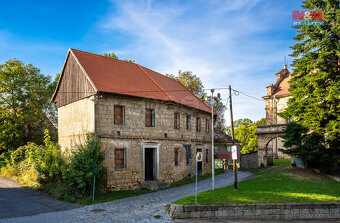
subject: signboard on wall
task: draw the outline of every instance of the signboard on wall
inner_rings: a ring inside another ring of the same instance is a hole
[[[196,161],[198,162],[202,162],[203,156],[202,152],[197,152],[196,157]]]
[[[233,160],[237,160],[237,147],[238,146],[234,145],[231,147],[232,153],[232,158]]]

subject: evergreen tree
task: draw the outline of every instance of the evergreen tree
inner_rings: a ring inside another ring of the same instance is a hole
[[[294,57],[293,65],[294,69],[290,83],[290,91],[293,97],[288,102],[288,107],[285,112],[280,115],[286,118],[293,118],[300,124],[308,129],[310,133],[313,132],[323,135],[328,145],[335,145],[339,143],[340,129],[340,114],[339,110],[340,92],[340,70],[339,66],[340,48],[340,17],[339,0],[305,0],[302,6],[305,10],[324,11],[324,25],[316,26],[307,26],[302,25],[294,26],[297,30],[297,34],[294,38],[297,42],[292,48],[294,52],[290,55]]]

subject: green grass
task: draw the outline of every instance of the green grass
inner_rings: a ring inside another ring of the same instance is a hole
[[[340,182],[335,181],[325,177],[316,174],[310,170],[305,170],[289,167],[290,163],[289,160],[274,160],[274,167],[263,170],[259,177],[245,181],[239,183],[239,190],[235,191],[233,186],[217,189],[214,192],[210,191],[203,192],[198,194],[198,204],[229,204],[272,203],[285,203],[324,202],[340,202]],[[173,202],[178,204],[193,205],[196,196],[192,195]]]
[[[39,190],[43,192],[55,199],[79,204],[83,205],[87,205],[105,202],[111,201],[124,198],[145,194],[154,192],[148,189],[129,190],[119,191],[110,191],[103,193],[96,193],[94,202],[92,199],[92,194],[87,197],[79,199],[76,199],[75,195],[69,189],[62,185],[58,184],[44,184]],[[179,181],[174,182],[170,184],[169,188],[177,187],[196,182],[195,181],[195,175],[191,178],[185,178]],[[198,181],[203,180],[211,177],[211,174],[207,174],[198,176]],[[224,173],[224,170],[215,170],[215,174],[218,175]]]
[[[289,164],[291,164],[289,159],[275,159],[273,160],[274,166],[287,167],[291,165]]]
[[[196,177],[194,176],[192,177],[187,177],[181,180],[174,182],[170,184],[170,188],[177,187],[192,183],[195,183],[196,179]],[[198,177],[198,181],[204,180],[210,178],[211,178],[212,175],[210,174],[206,174],[204,175],[199,175]],[[218,175],[224,173],[224,170],[222,169],[215,169],[215,175]]]

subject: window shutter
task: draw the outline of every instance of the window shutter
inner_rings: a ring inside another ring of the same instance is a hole
[[[115,149],[115,169],[124,169],[125,167],[125,162],[124,151],[126,150],[122,149]]]
[[[197,132],[201,132],[201,119],[199,118],[197,118]]]
[[[123,107],[121,106],[114,106],[114,124],[123,124]]]
[[[175,166],[178,166],[179,164],[179,149],[177,148],[175,148],[175,153],[174,156],[175,154],[174,160],[175,158],[174,162],[175,160]]]
[[[151,110],[147,109],[146,112],[146,126],[149,127],[151,126],[152,120],[151,121],[152,117],[152,113]]]

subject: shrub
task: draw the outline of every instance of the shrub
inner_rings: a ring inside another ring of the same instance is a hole
[[[49,132],[46,128],[44,138],[44,142],[45,146],[40,150],[39,149],[39,154],[36,154],[36,163],[35,167],[36,169],[39,173],[39,181],[42,182],[56,182],[62,180],[62,167],[64,163],[64,160],[62,156],[60,148],[58,144],[51,141],[51,138],[49,134]]]
[[[52,182],[57,181],[62,179],[61,168],[63,161],[60,150],[58,145],[50,140],[50,138],[48,130],[45,130],[45,134],[44,139],[45,145],[41,146],[30,142],[25,145],[18,148],[12,152],[6,166],[1,169],[1,175],[14,178],[24,185],[31,186],[38,186],[42,182]]]
[[[70,155],[66,160],[66,164],[63,169],[63,178],[67,184],[69,186],[73,188],[77,194],[78,197],[83,197],[91,193],[93,184],[93,178],[95,174],[93,170],[95,164],[99,167],[98,171],[102,171],[101,168],[103,159],[104,161],[104,154],[99,150],[101,149],[100,142],[96,136],[88,134],[84,143],[80,143],[73,148]]]

